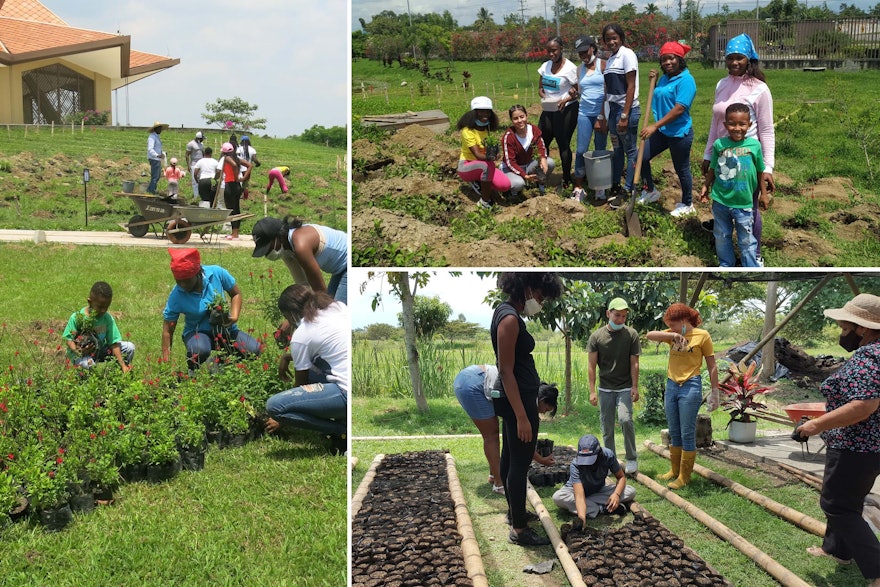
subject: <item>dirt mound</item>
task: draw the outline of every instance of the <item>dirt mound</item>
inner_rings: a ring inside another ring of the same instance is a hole
[[[788,377],[799,386],[805,388],[814,388],[841,367],[845,361],[844,359],[827,355],[811,356],[798,346],[792,344],[785,338],[777,337],[774,342],[776,361],[790,370]],[[734,362],[738,362],[745,357],[746,352],[740,349],[744,343],[740,343],[727,350],[725,354]]]
[[[460,136],[457,130],[443,136],[417,125],[410,125],[378,142],[360,138],[351,145],[354,169],[353,238],[355,249],[376,240],[374,220],[381,219],[383,234],[397,250],[430,250],[429,264],[469,267],[478,266],[645,266],[703,267],[717,264],[712,236],[699,225],[712,218],[710,206],[699,203],[695,217],[676,219],[668,215],[681,200],[680,183],[668,158],[654,167],[654,175],[662,195],[659,202],[639,211],[647,242],[634,242],[624,236],[623,214],[591,199],[584,205],[566,199],[570,192],[559,189],[561,178],[558,171],[551,175],[545,195],[539,195],[536,186],[528,186],[519,198],[503,200],[491,213],[492,222],[475,216],[478,194],[456,176]],[[865,235],[880,231],[880,207],[874,199],[858,192],[849,178],[823,178],[811,185],[798,186],[782,173],[775,173],[777,188],[770,212],[765,213],[764,256],[772,267],[776,258],[786,265],[822,266],[843,265],[842,256],[856,249],[850,246],[865,242]],[[508,222],[530,222],[527,236],[505,240],[499,235]],[[483,232],[454,238],[455,225],[480,224]],[[670,230],[675,233],[676,243],[670,244]],[[558,153],[553,146],[550,155],[558,161]],[[695,191],[699,190],[699,177],[695,177]],[[393,214],[379,215],[380,208]],[[529,112],[535,120],[539,111]]]

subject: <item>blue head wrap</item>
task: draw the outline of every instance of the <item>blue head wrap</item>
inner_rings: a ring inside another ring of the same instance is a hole
[[[731,54],[740,54],[744,55],[750,60],[759,60],[759,57],[756,51],[752,40],[747,34],[743,33],[729,40],[725,50],[725,57]]]

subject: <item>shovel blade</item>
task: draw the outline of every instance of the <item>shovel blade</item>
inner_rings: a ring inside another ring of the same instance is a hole
[[[635,198],[634,193],[630,198],[625,209],[625,219],[626,223],[625,228],[627,237],[642,237],[642,230],[640,220],[638,214],[635,210]]]

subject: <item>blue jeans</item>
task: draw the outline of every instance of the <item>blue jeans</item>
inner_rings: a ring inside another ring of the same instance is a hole
[[[692,205],[693,180],[690,165],[690,152],[694,137],[693,128],[684,137],[670,137],[659,131],[650,136],[645,146],[641,170],[641,174],[646,183],[649,192],[655,187],[650,164],[651,159],[667,149],[669,150],[675,170],[680,180],[682,195],[681,202],[685,205]]]
[[[736,267],[736,258],[733,243],[733,234],[735,229],[740,252],[741,264],[744,267],[757,267],[757,240],[753,233],[754,218],[752,209],[730,208],[718,202],[713,200],[712,209],[714,220],[714,231],[715,245],[720,267]]]
[[[574,171],[574,177],[579,178],[584,178],[586,174],[586,168],[584,158],[584,154],[590,150],[589,145],[594,133],[594,127],[596,120],[596,116],[591,116],[579,115],[577,126],[577,141]],[[605,150],[607,144],[608,134],[596,132],[594,144],[596,150]]]
[[[218,350],[222,348],[227,348],[240,356],[251,355],[259,355],[261,351],[260,343],[250,335],[241,330],[230,331],[224,328],[220,335],[211,334],[203,332],[194,332],[184,339],[186,351],[188,368],[192,370],[196,369],[202,364],[208,361],[212,350]],[[227,338],[232,340],[228,342]]]
[[[323,433],[341,435],[347,432],[347,394],[337,383],[323,382],[327,378],[324,374],[312,371],[310,375],[310,383],[275,394],[267,400],[266,409],[269,416],[279,422],[282,426],[313,430]]]
[[[347,305],[347,269],[346,271],[332,275],[328,285],[328,294],[334,297],[334,299]]]
[[[624,170],[624,156],[626,160],[626,172],[624,189],[630,192],[633,188],[633,181],[638,148],[637,142],[638,138],[638,128],[640,113],[640,107],[632,107],[627,120],[628,124],[626,133],[621,135],[618,131],[617,125],[622,111],[622,106],[611,102],[608,121],[610,133],[617,138],[617,144],[612,161],[613,166],[612,185],[618,185]]]
[[[683,450],[692,451],[696,450],[695,436],[697,415],[702,401],[702,390],[701,377],[697,375],[680,384],[667,378],[664,402],[664,406],[669,429],[671,446],[681,446]]]
[[[73,364],[78,367],[85,368],[92,368],[97,362],[111,361],[115,361],[115,358],[110,347],[103,347],[94,355],[86,355],[74,361]],[[135,352],[135,345],[128,341],[120,341],[120,351],[123,357],[125,364],[131,365]]]
[[[156,195],[158,182],[162,173],[162,161],[158,159],[149,159],[150,169],[150,181],[147,188],[147,193]]]

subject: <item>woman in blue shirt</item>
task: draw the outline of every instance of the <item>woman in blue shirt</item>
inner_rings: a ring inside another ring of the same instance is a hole
[[[641,174],[647,186],[637,201],[643,204],[659,201],[661,194],[655,187],[650,165],[650,160],[668,148],[681,185],[682,199],[670,213],[676,217],[694,213],[692,201],[693,180],[690,168],[690,153],[694,135],[690,110],[696,94],[696,84],[686,65],[685,56],[690,50],[689,46],[676,42],[667,42],[660,48],[660,64],[663,74],[658,81],[653,97],[652,108],[654,123],[645,125],[640,134],[642,140],[647,140],[642,163]],[[657,79],[657,70],[650,70],[648,79]]]

